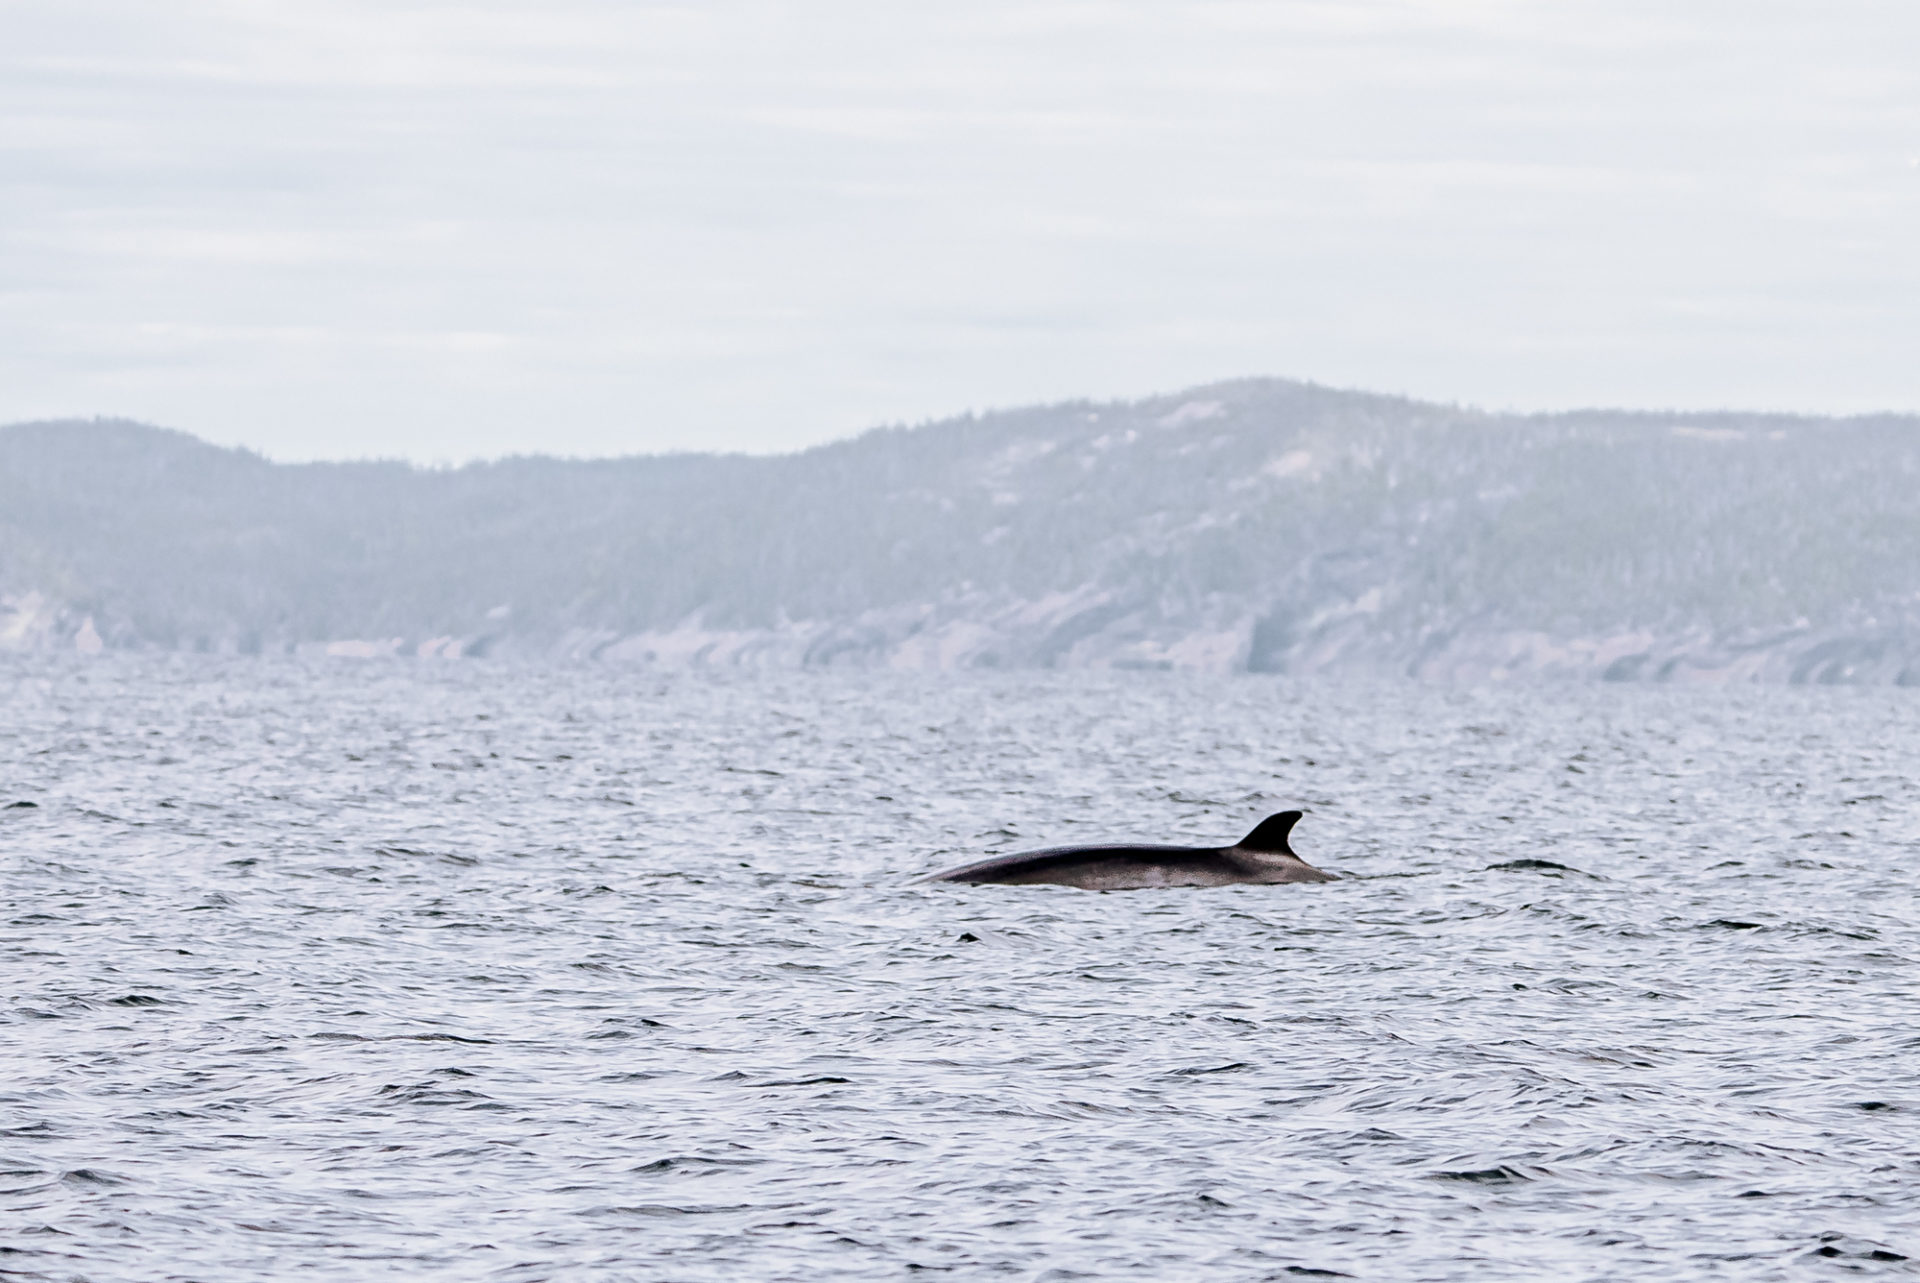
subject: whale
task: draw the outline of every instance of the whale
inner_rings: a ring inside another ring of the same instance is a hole
[[[1222,847],[1122,844],[1053,847],[1019,853],[963,865],[918,879],[922,883],[1031,885],[1048,884],[1092,890],[1115,890],[1332,881],[1335,876],[1307,864],[1293,852],[1287,839],[1303,812],[1290,809],[1268,817],[1235,844]]]

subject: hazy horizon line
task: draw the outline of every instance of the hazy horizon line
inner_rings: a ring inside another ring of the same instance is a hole
[[[0,433],[26,427],[83,424],[115,424],[179,434],[206,446],[249,454],[271,464],[286,466],[313,464],[403,464],[422,471],[448,470],[518,460],[546,460],[583,463],[665,458],[783,459],[849,444],[876,433],[924,430],[1003,415],[1079,407],[1092,409],[1131,408],[1153,402],[1201,396],[1216,390],[1245,385],[1288,385],[1305,390],[1419,406],[1497,419],[1543,419],[1595,415],[1700,419],[1722,417],[1808,420],[1835,423],[1883,419],[1920,419],[1920,408],[1840,411],[1729,405],[1701,407],[1582,404],[1547,407],[1494,406],[1482,403],[1330,383],[1287,375],[1245,375],[1136,395],[1087,395],[965,409],[923,419],[880,422],[790,448],[761,450],[684,448],[597,454],[519,450],[449,459],[405,455],[286,455],[243,440],[223,440],[188,428],[122,413],[42,415],[0,423]]]

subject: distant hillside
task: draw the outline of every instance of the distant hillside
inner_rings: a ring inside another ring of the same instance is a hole
[[[1471,676],[1550,671],[1611,677],[1920,683],[1920,419],[1600,412],[1514,417],[1262,379],[1132,403],[1055,405],[895,429],[784,457],[670,456],[583,462],[523,458],[437,471],[390,463],[283,465],[125,421],[34,423],[0,429],[0,648],[146,647],[247,652],[329,647],[341,654],[526,653],[666,664],[865,664],[907,666],[1127,666]]]

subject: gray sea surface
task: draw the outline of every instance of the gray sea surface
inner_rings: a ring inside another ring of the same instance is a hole
[[[1915,1275],[1920,1248],[1920,691],[1564,685],[1456,689],[1147,674],[666,676],[621,668],[115,657],[0,662],[0,803],[1,809],[0,1276],[57,1279],[825,1279],[973,1278],[1768,1279]],[[914,876],[989,854],[1097,838],[1219,844],[1298,804],[1300,854],[1343,877],[1324,884],[1096,893],[1061,888],[913,885]]]

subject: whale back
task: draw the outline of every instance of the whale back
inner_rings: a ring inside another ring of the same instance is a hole
[[[1273,815],[1262,821],[1237,844],[1238,849],[1255,852],[1282,854],[1297,857],[1290,847],[1288,840],[1291,830],[1302,817],[1302,812],[1298,810],[1288,810]]]
[[[1100,890],[1186,886],[1190,887],[1332,881],[1336,876],[1306,865],[1290,848],[1288,835],[1303,813],[1294,809],[1270,816],[1238,843],[1221,849],[1156,845],[1102,845],[1054,847],[1000,856],[925,876],[921,881],[978,884],[1049,884]]]

